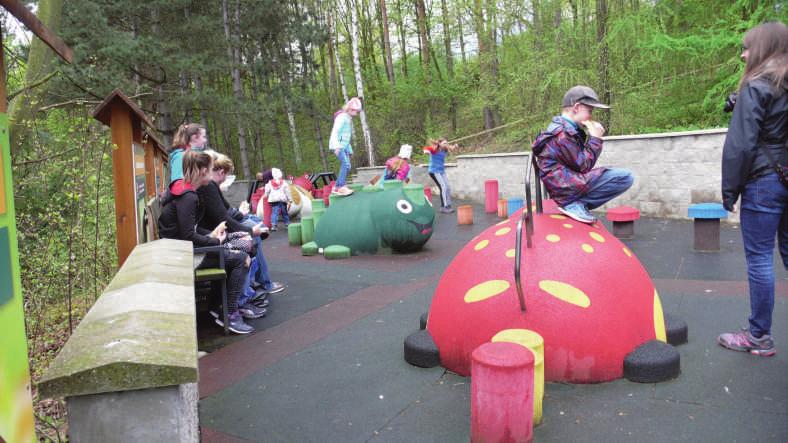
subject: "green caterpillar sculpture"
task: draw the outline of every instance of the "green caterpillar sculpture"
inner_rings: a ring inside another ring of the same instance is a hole
[[[412,184],[402,186],[401,182],[386,182],[384,189],[368,186],[348,197],[333,198],[329,207],[319,220],[315,230],[314,239],[319,248],[335,245],[349,247],[352,255],[384,253],[391,252],[406,253],[419,251],[432,235],[435,215],[432,205],[425,197],[422,185]]]

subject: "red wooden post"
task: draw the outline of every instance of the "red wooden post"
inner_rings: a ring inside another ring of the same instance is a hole
[[[498,180],[485,180],[485,213],[496,213],[497,209],[497,203],[499,195],[498,184]]]
[[[472,352],[471,383],[471,442],[532,442],[533,432],[534,357],[532,352],[520,345],[506,342],[484,343]]]

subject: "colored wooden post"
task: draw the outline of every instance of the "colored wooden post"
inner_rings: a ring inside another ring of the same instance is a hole
[[[324,214],[326,209],[322,208],[316,208],[318,209],[313,209],[312,214],[314,227],[316,228],[320,219]]]
[[[607,219],[613,223],[613,233],[617,238],[628,239],[634,238],[634,221],[640,219],[640,214],[637,208],[626,206],[619,206],[607,210]]]
[[[498,217],[503,218],[507,218],[508,210],[508,203],[506,199],[499,199],[497,203],[497,213]]]
[[[314,237],[314,220],[312,216],[301,217],[301,235],[302,245],[313,241]]]
[[[432,188],[428,186],[425,186],[424,189],[424,194],[427,200],[427,201],[431,202],[432,200]]]
[[[301,223],[291,223],[288,227],[288,242],[290,246],[299,246],[302,244]]]
[[[533,404],[534,356],[529,350],[518,344],[503,342],[482,344],[472,352],[471,387],[471,442],[531,442],[533,435]]]
[[[720,249],[720,219],[727,218],[727,212],[720,203],[700,203],[691,205],[688,209],[688,216],[694,219],[694,250],[704,252],[718,252]]]
[[[457,212],[457,219],[459,225],[469,225],[473,224],[473,207],[470,205],[463,205],[458,207]]]
[[[533,331],[525,329],[510,329],[499,332],[492,338],[491,342],[506,342],[518,344],[526,348],[533,353],[534,359],[534,372],[533,421],[534,425],[540,424],[542,419],[543,411],[544,385],[544,341],[541,335]]]
[[[507,217],[511,217],[512,214],[518,210],[523,207],[523,199],[519,198],[514,198],[516,199],[509,199],[507,202]]]
[[[499,195],[498,186],[498,181],[493,179],[494,180],[485,180],[485,213],[495,213],[497,209],[497,203]]]
[[[270,228],[271,226],[271,221],[272,209],[270,203],[266,200],[268,199],[261,199],[261,201],[257,204],[263,204],[263,222],[266,226]]]

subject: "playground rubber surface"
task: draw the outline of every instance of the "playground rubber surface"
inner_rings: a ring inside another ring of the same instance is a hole
[[[272,279],[287,283],[287,291],[272,295],[267,317],[248,321],[258,330],[254,335],[225,337],[207,317],[199,317],[199,345],[210,353],[200,359],[200,423],[204,442],[465,442],[470,438],[470,380],[440,368],[424,369],[411,366],[403,360],[403,339],[419,328],[419,316],[429,309],[431,298],[445,267],[470,239],[500,219],[476,205],[473,226],[457,226],[455,214],[437,214],[434,235],[419,254],[356,257],[328,262],[322,256],[302,257],[298,247],[289,247],[284,229],[274,233],[263,243]],[[634,240],[624,240],[650,274],[662,300],[664,311],[683,319],[689,326],[689,343],[677,347],[681,357],[681,374],[677,379],[657,384],[641,384],[622,379],[607,383],[580,385],[546,383],[542,424],[534,428],[534,441],[627,441],[650,442],[683,441],[788,441],[788,275],[775,250],[776,292],[773,332],[778,354],[768,358],[723,349],[716,342],[717,335],[746,325],[749,312],[746,268],[739,227],[722,223],[720,253],[693,252],[693,222],[647,218],[636,221]]]

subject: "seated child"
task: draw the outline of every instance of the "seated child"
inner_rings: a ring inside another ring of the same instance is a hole
[[[613,168],[594,168],[602,150],[604,127],[592,119],[593,108],[610,109],[607,105],[600,103],[597,94],[588,86],[576,86],[567,91],[563,99],[561,115],[553,117],[550,125],[537,137],[532,146],[540,177],[551,197],[557,203],[559,211],[571,218],[584,223],[594,223],[597,219],[588,211],[599,207],[626,191],[633,184],[633,176],[628,170]]]
[[[412,146],[404,143],[401,147],[398,155],[387,160],[386,164],[386,168],[384,176],[385,179],[394,179],[406,182],[409,181],[408,175],[410,171],[410,166],[408,162],[412,153]]]

